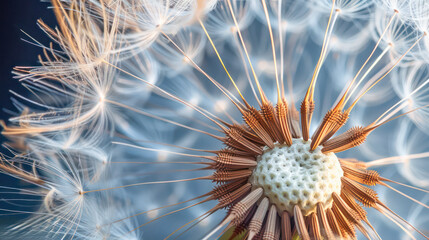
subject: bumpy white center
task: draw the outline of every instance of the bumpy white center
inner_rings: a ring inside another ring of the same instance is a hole
[[[272,149],[266,149],[264,153],[257,158],[258,163],[249,180],[253,188],[262,187],[265,195],[269,198],[271,203],[276,205],[279,211],[287,211],[293,214],[293,208],[296,204],[300,207],[304,215],[308,215],[315,211],[317,202],[322,202],[326,209],[332,205],[332,193],[340,194],[341,190],[341,179],[343,172],[336,156],[332,153],[325,154],[321,152],[321,146],[311,152],[310,149],[310,141],[305,142],[301,139],[293,139],[293,143],[291,146],[283,145],[277,145]]]

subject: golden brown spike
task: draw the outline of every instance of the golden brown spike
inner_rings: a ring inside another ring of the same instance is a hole
[[[212,176],[208,177],[215,182],[226,182],[234,180],[236,180],[249,177],[252,173],[252,170],[240,170],[232,171],[222,170],[218,170],[214,172]]]
[[[240,223],[235,226],[233,233],[230,237],[229,240],[233,240],[234,239],[239,235],[243,234],[244,232],[248,230],[248,228],[250,221],[255,213],[257,208],[255,204],[253,207],[248,210],[248,213],[247,213],[245,218]]]
[[[321,230],[320,229],[318,219],[316,214],[314,213],[313,213],[309,216],[310,220],[309,228],[310,232],[310,238],[314,240],[322,240]]]
[[[250,222],[248,229],[249,231],[249,235],[248,240],[252,240],[260,231],[262,227],[263,222],[269,206],[269,202],[268,198],[265,197],[260,203],[251,221]]]
[[[309,130],[312,116],[315,106],[314,102],[310,100],[304,99],[301,105],[300,113],[301,111],[301,122],[302,136],[304,140],[304,141],[308,141],[309,137]]]
[[[334,235],[339,237],[343,236],[339,225],[335,216],[331,209],[330,208],[326,210],[326,214],[327,218],[330,228],[332,231]]]
[[[368,207],[373,207],[379,202],[377,194],[374,190],[364,186],[352,180],[342,176],[341,181],[342,179],[343,191],[347,194],[348,194],[359,201],[360,202],[365,206]]]
[[[355,218],[358,220],[361,220],[365,222],[373,231],[373,233],[376,233],[376,231],[371,224],[367,218],[367,214],[365,210],[357,203],[349,197],[346,193],[342,192],[340,196],[341,198],[347,206],[353,210],[356,214]],[[369,239],[371,239],[369,235],[367,230],[359,222],[358,227],[361,232]]]
[[[253,216],[255,209],[256,211],[256,206],[254,205],[248,209],[247,210],[244,215],[235,218],[231,220],[231,221],[230,225],[235,226],[233,227],[237,228],[237,226],[242,225],[245,223],[243,222],[247,219],[245,218],[251,218],[250,217]],[[251,216],[249,217],[249,216],[251,213]]]
[[[373,186],[380,183],[380,176],[378,172],[373,170],[359,169],[357,169],[342,165],[342,168],[344,172],[344,176],[355,181],[366,185]]]
[[[265,225],[266,221],[264,221],[262,228],[259,232],[253,239],[254,240],[263,240],[263,235],[267,226],[266,227],[266,223]]]
[[[248,195],[241,200],[232,206],[231,210],[231,214],[229,215],[235,216],[232,218],[237,218],[243,216],[247,210],[253,206],[260,198],[262,196],[263,192],[262,188],[257,188],[249,193]]]
[[[214,189],[208,193],[208,195],[212,195],[213,199],[217,199],[227,194],[228,193],[232,192],[244,185],[247,181],[247,179],[238,179],[240,180],[233,181],[223,184],[217,185],[219,186],[214,187]]]
[[[235,124],[230,127],[230,128],[234,128],[238,131],[247,139],[253,142],[258,145],[264,146],[265,145],[261,138],[256,135],[248,126],[244,124],[240,125]]]
[[[365,210],[355,201],[347,194],[343,191],[340,196],[348,206],[356,212],[359,216],[359,220],[363,220],[367,222],[367,214]]]
[[[354,127],[342,134],[324,143],[323,146],[322,152],[325,153],[331,152],[335,152],[335,153],[344,151],[357,146],[363,143],[366,139],[366,138],[372,130],[375,130],[372,128]]]
[[[356,238],[356,233],[354,227],[354,226],[343,214],[340,209],[334,201],[332,208],[332,210],[339,226],[343,236],[347,236],[347,235],[353,238]]]
[[[335,109],[333,110],[329,110],[326,114],[324,118],[319,126],[313,135],[311,139],[312,139],[311,146],[311,151],[315,149],[320,145],[327,135],[331,133],[337,126],[342,124],[341,119],[342,121],[342,112],[339,110]]]
[[[266,130],[268,128],[267,125],[258,110],[256,110],[253,106],[246,111],[243,112],[243,118],[246,123],[256,134],[268,147],[272,148],[274,147],[274,143],[272,139]]]
[[[354,224],[361,224],[360,221],[361,218],[359,214],[348,206],[344,200],[336,193],[334,193],[332,194],[334,202],[343,215],[343,216],[347,218],[347,220]]]
[[[324,238],[330,239],[334,239],[334,235],[329,225],[329,221],[328,221],[323,203],[319,202],[318,204],[317,202],[317,214],[321,231]]]
[[[256,159],[253,157],[245,157],[233,156],[232,154],[224,153],[219,153],[216,157],[210,158],[216,162],[216,168],[219,169],[236,169],[251,168],[256,166],[257,164]]]
[[[277,111],[277,115],[279,124],[279,129],[283,137],[285,145],[291,146],[292,144],[292,135],[290,130],[290,126],[288,121],[289,117],[287,104],[285,100],[283,99],[278,102],[276,107]]]
[[[340,129],[344,126],[347,121],[349,117],[349,113],[347,112],[342,112],[341,117],[341,118],[337,124],[335,126],[331,132],[327,134],[326,135],[323,139],[320,144],[324,144],[327,141]]]
[[[206,235],[204,239],[208,239],[214,234],[227,224],[231,222],[232,223],[236,222],[237,220],[244,219],[244,217],[250,208],[252,208],[261,196],[263,192],[262,188],[258,188],[252,191],[248,195],[247,193],[251,186],[250,183],[248,183],[236,191],[239,193],[233,195],[234,199],[228,198],[226,202],[227,204],[219,202],[210,212],[214,212],[223,207],[225,207],[234,203],[231,208],[228,215],[224,219],[219,225],[208,234]],[[243,195],[245,196],[241,200],[237,201]]]
[[[292,240],[292,230],[291,226],[290,217],[287,211],[283,211],[281,217],[281,228],[282,232],[283,240]]]
[[[298,232],[299,237],[303,240],[310,240],[310,239],[305,222],[303,215],[299,206],[295,205],[294,208],[294,214],[295,226]]]
[[[232,192],[229,192],[224,195],[220,196],[218,199],[218,204],[216,205],[216,209],[218,209],[226,207],[231,205],[236,201],[246,195],[251,189],[251,184],[249,183],[247,183],[236,190]]]
[[[231,147],[240,149],[245,151],[249,151],[255,154],[255,155],[259,155],[262,154],[262,148],[244,137],[241,131],[240,131],[235,128],[231,128],[226,131],[226,133],[229,138],[226,139],[225,143]]]
[[[221,139],[220,139],[227,147],[227,149],[233,149],[234,152],[242,153],[239,155],[246,155],[246,153],[250,153],[249,156],[257,154],[255,152],[249,151],[247,147],[237,141],[230,136],[228,136]]]
[[[216,151],[208,151],[206,152],[212,153],[217,155],[221,153],[230,154],[233,156],[238,156],[253,157],[255,156],[254,153],[248,152],[249,151],[244,151],[234,148],[230,147],[229,147]]]
[[[276,240],[275,236],[276,236],[277,217],[277,212],[276,207],[275,205],[271,205],[271,206],[268,213],[267,218],[266,224],[266,228],[263,235],[263,239],[266,240]]]
[[[264,119],[267,124],[267,130],[269,133],[272,139],[273,139],[277,142],[282,143],[284,142],[284,139],[281,133],[280,128],[280,123],[279,123],[277,115],[274,108],[272,104],[268,102],[267,104],[262,105],[261,110],[262,115]]]

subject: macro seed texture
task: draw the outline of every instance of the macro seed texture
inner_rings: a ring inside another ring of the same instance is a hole
[[[283,145],[277,145],[272,149],[266,149],[262,155],[258,156],[258,164],[249,180],[254,188],[263,187],[264,193],[270,200],[277,207],[278,211],[287,211],[292,214],[294,205],[298,205],[305,216],[315,212],[317,203],[322,202],[326,208],[332,206],[332,193],[341,194],[341,178],[343,175],[343,171],[335,154],[331,153],[325,154],[321,152],[321,147],[316,148],[314,151],[310,151],[310,145],[311,141],[305,141],[301,139],[293,139],[293,143],[291,146]]]

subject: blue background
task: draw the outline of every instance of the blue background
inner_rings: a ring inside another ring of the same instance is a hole
[[[43,3],[38,0],[10,0],[6,1],[2,1],[0,8],[0,23],[1,27],[0,42],[0,108],[0,119],[7,121],[10,115],[5,112],[5,109],[15,110],[10,100],[11,94],[8,90],[13,90],[16,92],[24,92],[17,80],[13,79],[11,71],[14,66],[31,66],[37,64],[37,56],[42,52],[40,48],[21,40],[29,38],[20,30],[24,31],[39,41],[45,44],[49,43],[49,40],[36,24],[37,19],[41,18],[53,28],[55,25],[55,18],[52,12],[49,8],[50,4],[45,2]],[[19,218],[25,217],[21,215],[13,216],[0,216],[0,230],[14,222]],[[18,181],[1,173],[0,175],[0,185],[5,186],[18,186]],[[4,201],[0,201],[0,208],[8,208]],[[7,197],[0,193],[0,200]],[[5,139],[0,137],[2,143]],[[4,147],[0,151],[4,152]]]

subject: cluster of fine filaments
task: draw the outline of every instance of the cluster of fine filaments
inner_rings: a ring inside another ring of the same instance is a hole
[[[294,139],[291,146],[277,144],[273,149],[266,149],[262,155],[257,157],[257,164],[249,180],[254,188],[262,187],[264,190],[264,195],[268,197],[271,203],[276,205],[279,212],[286,211],[293,215],[293,209],[295,205],[299,206],[305,216],[315,212],[317,203],[321,203],[329,209],[332,205],[332,193],[341,194],[341,179],[343,173],[338,160],[334,153],[323,154],[320,147],[310,152],[310,141],[305,142],[301,139]]]
[[[428,238],[429,164],[429,0],[51,0],[49,4],[58,21],[54,27],[39,19],[38,25],[51,41],[46,43],[36,40],[37,36],[28,36],[28,41],[41,48],[38,65],[15,67],[13,73],[27,91],[11,91],[14,109],[7,109],[10,119],[0,123],[5,140],[0,155],[0,172],[19,181],[0,181],[0,220],[15,221],[7,227],[0,226],[0,239],[130,240],[145,239],[311,240],[332,239],[367,239]]]

